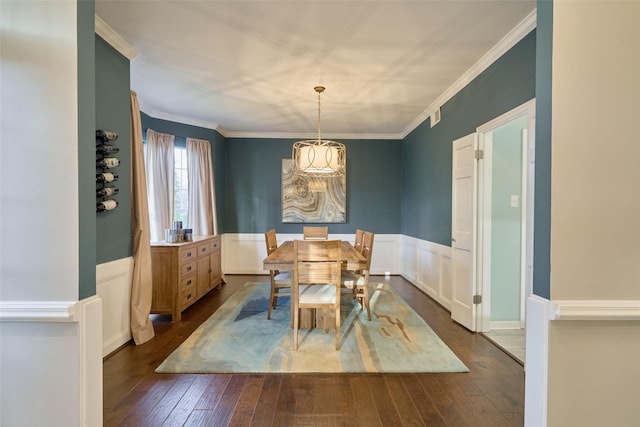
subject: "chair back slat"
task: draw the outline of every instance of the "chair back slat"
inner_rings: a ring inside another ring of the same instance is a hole
[[[298,261],[326,261],[335,259],[341,248],[341,244],[339,240],[326,240],[314,241],[312,240],[302,241],[297,240],[297,248],[295,251]]]
[[[276,250],[278,246],[277,242],[277,238],[275,229],[269,229],[265,234],[265,241],[266,245],[267,255],[269,255]]]
[[[303,226],[303,238],[306,240],[328,240],[328,226]]]
[[[366,260],[366,265],[367,265],[365,270],[370,270],[371,261],[374,241],[374,233],[366,231],[364,233],[362,247],[362,254]]]
[[[362,245],[364,234],[364,230],[360,229],[356,229],[355,236],[354,244],[354,248],[360,252],[362,252]]]
[[[298,261],[297,265],[298,271],[298,283],[334,283],[338,281],[339,275],[341,268],[338,262],[331,260],[325,261]]]

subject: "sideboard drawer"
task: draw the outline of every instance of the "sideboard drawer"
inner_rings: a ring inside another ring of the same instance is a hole
[[[197,300],[196,295],[196,289],[197,288],[193,287],[192,288],[186,289],[182,291],[181,296],[181,308],[184,309],[191,305],[192,304]]]
[[[185,277],[189,275],[193,274],[197,272],[197,262],[195,259],[189,262],[183,262],[181,265],[180,269],[180,273],[181,277]]]
[[[208,254],[212,252],[213,248],[213,242],[208,242],[206,243],[198,246],[198,256],[203,256]]]
[[[185,278],[181,279],[180,284],[180,288],[178,288],[182,291],[188,288],[196,288],[197,278],[196,274]]]
[[[180,251],[180,257],[181,261],[188,261],[192,259],[195,259],[197,256],[196,248],[192,245],[190,247],[184,248]]]

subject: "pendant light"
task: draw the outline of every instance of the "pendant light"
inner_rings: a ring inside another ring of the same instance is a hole
[[[292,152],[293,168],[294,172],[298,174],[313,176],[321,176],[328,177],[344,175],[346,170],[346,149],[344,144],[333,141],[321,139],[320,130],[320,98],[321,94],[326,88],[322,86],[317,86],[313,88],[318,94],[318,124],[317,128],[318,136],[316,140],[308,140],[298,141],[293,144]]]

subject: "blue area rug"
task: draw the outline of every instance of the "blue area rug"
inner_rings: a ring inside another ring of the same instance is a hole
[[[390,286],[383,284],[370,284],[372,321],[368,321],[366,313],[354,299],[343,296],[341,310],[341,344],[339,352],[335,350],[334,330],[317,329],[300,331],[298,352],[292,350],[293,331],[290,326],[288,297],[280,298],[277,309],[272,312],[272,320],[267,320],[269,283],[247,283],[222,306],[155,370],[159,373],[304,373],[325,372],[330,373],[353,372],[468,372],[467,368],[432,330]]]

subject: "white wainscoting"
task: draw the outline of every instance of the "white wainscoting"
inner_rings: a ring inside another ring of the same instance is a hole
[[[96,265],[96,293],[102,299],[103,311],[102,333],[103,339],[103,357],[112,352],[132,338],[130,327],[130,301],[133,265],[133,258],[129,257]]]
[[[525,333],[526,363],[525,400],[525,427],[543,427],[547,425],[548,368],[549,324],[553,305],[549,300],[532,294],[526,301],[527,322]]]
[[[264,234],[246,233],[224,233],[222,237],[222,257],[223,273],[228,274],[267,274],[262,265],[263,258],[267,257]],[[394,234],[375,234],[374,247],[371,269],[373,274],[400,274],[399,242],[402,236]],[[283,234],[279,233],[277,237],[279,243],[289,240],[302,239],[302,234]],[[354,237],[352,234],[330,234],[328,238],[352,241]]]
[[[401,275],[449,310],[451,309],[452,281],[451,247],[407,236],[402,235],[400,239],[402,259]]]
[[[24,425],[97,426],[102,425],[102,408],[103,404],[102,337],[99,333],[102,319],[102,306],[100,298],[95,295],[80,301],[5,301],[0,304],[0,318],[3,334],[0,344],[0,369],[3,374],[0,379],[0,389],[5,390],[0,407],[2,425]]]

